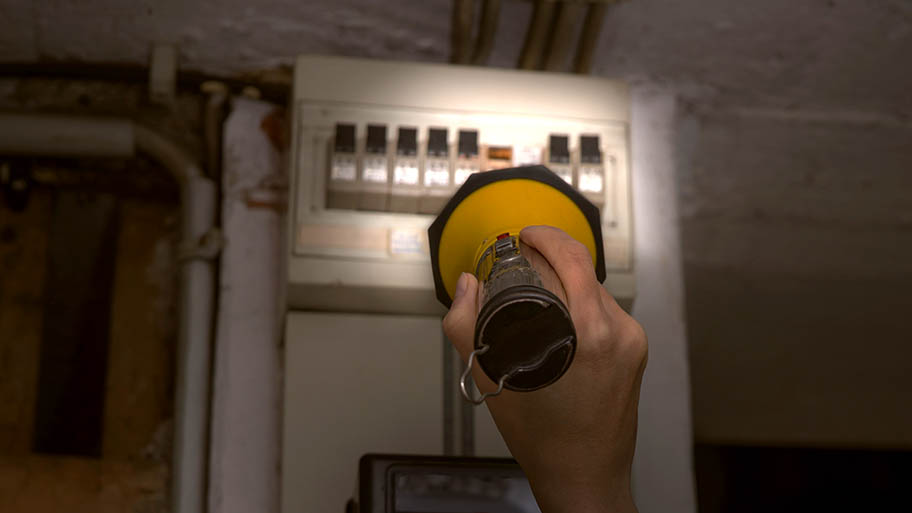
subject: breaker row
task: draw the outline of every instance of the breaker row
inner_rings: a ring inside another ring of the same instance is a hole
[[[539,146],[512,146],[479,144],[479,131],[474,129],[459,129],[452,140],[448,128],[430,127],[420,133],[417,127],[399,126],[392,132],[387,125],[369,124],[362,128],[363,134],[358,133],[358,126],[352,123],[337,123],[330,147],[331,153],[327,197],[327,208],[432,214],[438,212],[459,186],[473,173],[524,165],[544,164],[600,207],[605,201],[606,163],[613,168],[613,156],[603,157],[598,135],[580,135],[576,148],[571,149],[569,135],[549,133]]]

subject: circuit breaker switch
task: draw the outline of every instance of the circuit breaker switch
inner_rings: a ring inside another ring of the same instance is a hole
[[[449,148],[447,138],[447,128],[430,128],[427,147],[427,154],[429,158],[434,157],[441,157],[446,158],[449,154]]]
[[[396,153],[392,181],[390,204],[390,211],[405,213],[417,213],[419,200],[422,193],[422,189],[419,178],[419,163],[417,153],[418,146],[417,139],[417,129],[412,127],[398,127]]]
[[[417,128],[407,128],[401,127],[398,129],[397,150],[397,155],[404,156],[413,156],[417,155]]]
[[[470,175],[480,170],[480,164],[478,140],[478,132],[475,130],[461,130],[458,132],[457,151],[457,157],[453,177],[454,185],[458,187],[462,185]]]
[[[398,134],[396,156],[396,161],[394,170],[393,181],[394,186],[399,185],[418,185],[419,181],[419,176],[417,153],[417,129],[411,128],[399,127]]]
[[[387,130],[385,125],[368,125],[367,130],[367,136],[365,150],[367,153],[384,154],[387,152]]]
[[[355,153],[355,125],[346,123],[337,123],[335,127],[334,151],[338,153]]]
[[[358,204],[359,188],[357,182],[356,130],[355,125],[348,123],[337,123],[335,127],[335,135],[333,139],[330,166],[329,181],[327,185],[327,208],[348,209],[357,208]]]
[[[568,136],[562,135],[549,135],[549,163],[556,163],[565,164],[570,162],[569,143]]]
[[[605,199],[605,170],[598,135],[580,135],[580,165],[578,170],[579,190],[591,201],[600,208],[604,207]]]
[[[455,190],[453,181],[447,128],[432,128],[428,129],[427,149],[423,177],[424,193],[419,201],[419,213],[436,214],[442,209],[446,202],[452,195]]]
[[[599,145],[599,139],[598,135],[582,135],[580,138],[580,162],[584,164],[600,164],[602,161],[602,154]]]
[[[335,127],[335,135],[333,143],[332,163],[330,181],[344,181],[353,182],[357,179],[356,172],[355,137],[355,124],[337,123]]]
[[[367,133],[361,178],[362,184],[362,191],[359,203],[359,208],[365,210],[384,211],[388,209],[390,192],[389,179],[389,158],[388,153],[387,126],[374,124],[367,127]]]
[[[474,130],[460,130],[458,140],[458,153],[460,157],[472,158],[477,157],[479,153],[478,146],[478,132]]]
[[[548,158],[549,166],[552,171],[563,179],[567,184],[574,185],[573,170],[570,162],[569,139],[568,135],[559,135],[551,134],[549,137]]]
[[[362,178],[364,182],[384,184],[388,182],[387,143],[386,126],[382,125],[368,125],[367,130],[367,137],[365,145],[365,152],[363,174]]]

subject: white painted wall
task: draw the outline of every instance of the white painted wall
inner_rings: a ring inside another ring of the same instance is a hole
[[[912,283],[912,126],[885,117],[811,113],[769,109],[761,111],[718,110],[688,112],[680,125],[682,220],[696,437],[701,442],[767,445],[912,448],[912,416],[908,394],[912,386],[909,362],[912,354],[907,323]]]
[[[632,313],[645,329],[649,340],[649,358],[640,396],[637,448],[634,461],[633,484],[635,500],[641,513],[680,512],[696,512],[693,470],[690,397],[690,379],[688,367],[680,236],[677,202],[677,176],[675,146],[676,98],[673,93],[652,87],[634,87],[632,98],[631,147],[634,211],[637,296]]]

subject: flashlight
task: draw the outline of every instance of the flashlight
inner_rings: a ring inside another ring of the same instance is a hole
[[[549,289],[542,280],[541,269],[536,269],[528,257],[531,249],[520,242],[519,233],[525,226],[548,225],[562,229],[590,250],[597,279],[602,282],[606,276],[598,208],[561,178],[541,165],[489,171],[471,175],[448,202],[429,229],[431,256],[437,297],[447,307],[451,306],[457,280],[463,272],[473,272],[481,285],[480,306],[475,328],[473,348],[460,381],[462,393],[467,400],[477,404],[505,389],[522,392],[537,390],[556,382],[571,365],[577,344],[576,331],[568,309],[559,296],[561,290]],[[475,362],[497,386],[496,390],[474,397],[469,393],[467,382]]]

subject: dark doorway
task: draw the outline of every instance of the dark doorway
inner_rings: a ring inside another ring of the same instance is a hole
[[[698,445],[694,448],[700,513],[738,512],[891,511],[912,511],[912,451],[756,447],[705,445]]]
[[[35,411],[33,447],[36,452],[101,457],[112,288],[115,265],[118,228],[117,199],[110,194],[92,194],[70,191],[57,191],[55,195],[51,221],[44,297],[43,332],[40,352],[38,390]]]

